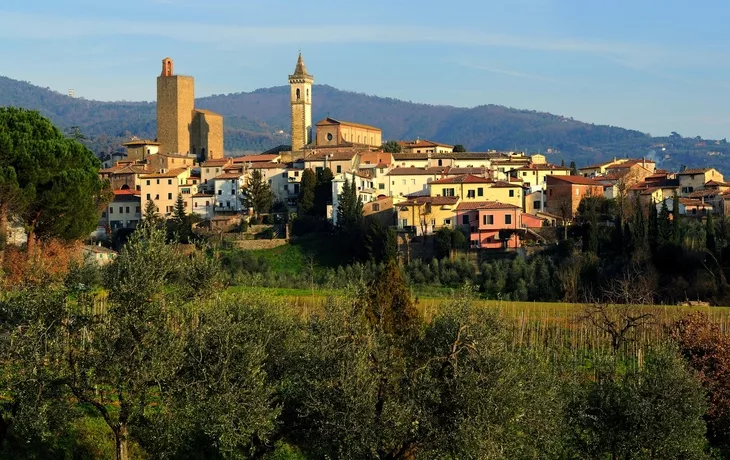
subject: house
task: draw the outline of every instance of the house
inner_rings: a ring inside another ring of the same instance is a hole
[[[155,171],[163,172],[174,169],[185,168],[192,168],[195,162],[195,158],[191,156],[172,153],[162,153],[158,152],[158,153],[150,155],[146,158],[147,163],[152,170]]]
[[[474,248],[495,249],[501,249],[505,248],[514,249],[520,247],[521,243],[520,234],[522,230],[522,210],[520,206],[492,201],[460,202],[457,207],[456,212],[457,225],[461,226],[469,232],[470,247]]]
[[[128,160],[139,161],[145,161],[150,156],[158,153],[160,145],[158,141],[135,138],[122,144],[126,150],[126,157]]]
[[[694,168],[692,169],[686,169],[676,174],[676,176],[679,181],[679,192],[680,196],[685,197],[696,190],[700,190],[705,188],[707,183],[712,182],[723,182],[724,180],[723,175],[714,168]]]
[[[316,172],[328,168],[332,171],[333,175],[340,174],[344,172],[349,172],[357,167],[358,152],[354,150],[334,151],[329,151],[325,150],[323,151],[314,153],[304,158],[304,169],[311,169]]]
[[[680,215],[691,216],[701,216],[713,212],[713,208],[711,204],[705,203],[701,200],[697,199],[686,198],[680,197],[678,206]],[[662,204],[666,203],[667,208],[671,211],[674,205],[674,198],[668,198],[661,202],[656,204],[657,208],[657,212],[661,212]]]
[[[363,215],[366,219],[379,221],[382,224],[387,227],[391,226],[395,224],[395,212],[394,199],[391,197],[380,195],[373,201],[363,204]]]
[[[243,211],[245,207],[242,203],[242,189],[245,184],[245,177],[242,171],[236,172],[225,172],[213,178],[215,200],[214,209],[215,212],[233,212],[237,213]]]
[[[399,141],[398,143],[401,147],[401,153],[452,153],[454,146],[426,140],[417,139],[412,141]]]
[[[545,178],[550,175],[560,175],[565,176],[570,175],[570,168],[546,163],[532,163],[512,170],[510,173],[511,177],[521,179],[525,187],[532,188],[537,187],[544,188]]]
[[[141,192],[131,189],[113,190],[113,199],[107,206],[105,211],[102,211],[102,218],[105,222],[105,227],[107,226],[113,231],[122,228],[135,228],[141,220]]]
[[[522,207],[522,186],[518,183],[513,183],[502,181],[496,181],[490,178],[471,175],[467,174],[462,176],[450,177],[433,181],[430,184],[430,192],[431,196],[456,196],[460,197],[462,201],[497,201]]]
[[[88,263],[95,264],[99,266],[104,266],[114,261],[118,254],[114,251],[100,245],[85,245],[82,250],[85,259]]]
[[[459,198],[454,196],[443,197],[422,196],[420,197],[415,197],[395,205],[397,209],[397,226],[399,230],[404,230],[412,232],[418,235],[426,235],[431,234],[443,227],[452,228],[454,225],[455,214],[456,208],[459,202]]]
[[[145,208],[147,201],[152,201],[156,205],[159,215],[163,217],[170,217],[173,213],[178,194],[181,194],[181,188],[191,188],[189,195],[193,195],[193,186],[187,182],[191,175],[191,170],[188,168],[178,168],[163,172],[150,174],[146,174],[140,177],[141,185],[142,217],[144,217]],[[191,204],[185,205],[190,209]]]
[[[420,192],[428,193],[430,183],[443,177],[449,169],[446,168],[394,167],[390,172],[386,174],[386,185],[387,195],[394,197],[402,197],[413,193]],[[379,193],[383,191],[378,184]]]
[[[427,153],[393,153],[393,161],[396,168],[406,168],[410,167],[421,168],[428,168],[431,164],[431,155]]]
[[[290,196],[289,175],[287,169],[287,164],[270,162],[258,162],[250,164],[250,168],[244,168],[245,178],[249,179],[253,171],[257,171],[261,174],[262,180],[267,181],[275,201],[280,201],[286,203]]]
[[[214,193],[204,192],[199,192],[191,196],[192,207],[191,210],[191,214],[196,214],[205,220],[209,220],[213,218],[215,214],[215,204],[216,202]]]
[[[603,196],[604,188],[598,181],[581,176],[546,176],[546,212],[560,216],[565,219],[572,218],[576,213],[581,200],[586,196]]]
[[[140,176],[155,172],[145,164],[132,162],[121,162],[112,167],[104,169],[99,171],[99,175],[102,180],[108,180],[112,189],[113,190],[126,189],[141,190]]]

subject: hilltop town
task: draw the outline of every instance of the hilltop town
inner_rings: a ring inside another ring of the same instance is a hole
[[[412,236],[430,235],[442,228],[462,228],[467,232],[470,249],[514,249],[546,239],[536,230],[546,226],[566,226],[574,220],[583,196],[599,196],[633,203],[638,198],[644,205],[673,208],[676,199],[680,215],[700,216],[710,213],[724,215],[730,200],[730,188],[719,171],[712,167],[677,171],[660,170],[653,159],[627,157],[592,165],[551,165],[543,154],[511,151],[470,152],[461,147],[424,139],[385,141],[379,128],[368,124],[369,120],[343,121],[332,115],[313,124],[312,107],[317,101],[312,89],[314,80],[300,55],[290,77],[291,143],[254,155],[226,157],[223,145],[223,118],[214,112],[194,108],[194,78],[175,74],[172,59],[164,58],[157,82],[158,137],[152,140],[134,138],[125,143],[125,151],[107,158],[100,176],[110,182],[114,196],[99,222],[98,236],[124,228],[134,228],[154,208],[162,217],[171,218],[179,196],[186,212],[198,216],[207,229],[225,230],[236,226],[242,218],[247,219],[253,209],[246,205],[246,185],[254,176],[268,185],[271,204],[255,211],[286,210],[296,212],[305,170],[321,175],[327,169],[331,174],[326,216],[333,225],[337,225],[339,198],[346,183],[354,183],[365,216],[375,216],[385,224]]]

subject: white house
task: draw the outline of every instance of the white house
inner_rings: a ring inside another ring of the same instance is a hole
[[[218,175],[212,179],[214,186],[215,212],[241,212],[244,208],[241,201],[242,195],[242,189],[245,184],[244,175],[240,172],[232,172]]]

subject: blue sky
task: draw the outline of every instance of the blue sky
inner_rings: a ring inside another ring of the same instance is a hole
[[[177,73],[196,77],[196,96],[244,91],[285,84],[300,49],[316,82],[348,90],[426,103],[471,106],[491,103],[550,112],[589,122],[610,124],[662,135],[675,131],[683,135],[716,138],[730,137],[730,35],[727,31],[730,14],[730,1],[632,0],[591,1],[579,0],[462,0],[458,2],[397,0],[340,1],[250,0],[3,0],[0,4],[0,74],[64,92],[73,87],[79,97],[106,100],[153,100],[162,57],[173,57]]]

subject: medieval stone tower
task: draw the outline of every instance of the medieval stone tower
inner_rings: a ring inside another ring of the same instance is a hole
[[[291,116],[292,152],[301,151],[305,145],[309,144],[312,140],[312,127],[311,96],[312,85],[314,80],[313,76],[308,74],[300,52],[294,73],[289,76],[291,109]]]
[[[162,60],[162,73],[157,78],[157,110],[158,138],[161,153],[178,153],[185,154],[189,152],[190,146],[190,132],[194,107],[194,78],[189,76],[174,75],[173,62],[169,57]]]

